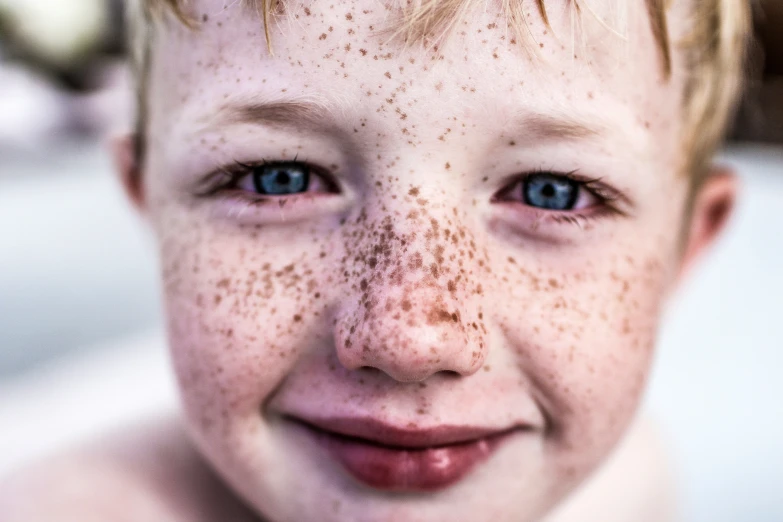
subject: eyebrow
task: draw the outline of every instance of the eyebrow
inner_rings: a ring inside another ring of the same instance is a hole
[[[325,104],[307,100],[287,100],[283,101],[249,101],[227,104],[221,107],[218,112],[220,116],[216,119],[209,118],[208,126],[217,126],[227,124],[256,124],[284,130],[296,130],[300,131],[306,128],[332,128],[336,111]]]
[[[526,111],[518,113],[512,120],[511,130],[514,136],[532,141],[576,140],[594,138],[605,132],[605,127],[598,122],[589,121],[572,116],[560,114],[553,115],[540,112],[532,113]]]
[[[228,124],[255,124],[283,130],[301,131],[306,129],[313,130],[334,129],[338,110],[325,103],[306,99],[274,101],[256,100],[252,100],[223,105],[218,112],[220,116],[216,118],[211,117],[205,122],[210,126],[218,126]],[[526,141],[551,141],[562,140],[571,141],[598,137],[607,129],[597,121],[591,121],[567,114],[553,114],[524,110],[512,115],[511,122],[504,134]]]

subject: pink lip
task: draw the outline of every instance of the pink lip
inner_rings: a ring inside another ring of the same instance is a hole
[[[416,492],[440,490],[458,482],[479,464],[486,460],[515,429],[502,430],[472,427],[441,426],[425,429],[412,429],[395,427],[373,419],[357,418],[333,418],[304,422],[317,439],[349,474],[362,483],[378,490]]]

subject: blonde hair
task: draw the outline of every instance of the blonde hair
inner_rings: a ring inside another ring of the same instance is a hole
[[[684,105],[685,147],[689,155],[686,169],[697,183],[706,172],[712,158],[724,140],[741,92],[745,58],[751,22],[749,0],[683,0],[691,3],[691,24],[686,38],[673,48],[668,28],[667,13],[673,0],[645,0],[650,19],[652,33],[659,47],[662,72],[668,80],[672,74],[672,52],[683,52],[686,70]],[[141,155],[145,125],[145,103],[150,61],[150,50],[154,39],[156,22],[166,15],[172,15],[188,27],[196,28],[199,23],[185,13],[187,0],[129,0],[130,46],[137,87],[137,133]],[[397,27],[389,28],[409,43],[424,40],[432,35],[445,34],[454,23],[484,0],[414,0],[402,8],[402,16]],[[529,30],[526,24],[523,8],[532,2],[547,25],[548,17],[545,0],[500,0],[503,11],[516,35],[523,41],[528,37]],[[271,52],[270,19],[283,10],[282,0],[241,0],[257,10],[263,22],[268,46]],[[581,12],[587,0],[569,0],[575,10]]]

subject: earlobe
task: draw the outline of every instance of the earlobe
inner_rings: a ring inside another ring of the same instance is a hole
[[[137,136],[134,134],[127,134],[112,138],[110,144],[111,152],[114,162],[115,171],[127,197],[138,211],[144,212],[146,204],[142,175],[140,167],[138,163],[137,144]]]
[[[729,167],[714,167],[708,176],[697,189],[693,197],[690,225],[683,252],[683,256],[680,274],[680,280],[688,272],[695,262],[715,241],[727,225],[735,207],[739,189],[739,181],[735,173]]]

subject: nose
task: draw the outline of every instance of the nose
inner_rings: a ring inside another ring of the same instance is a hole
[[[475,242],[466,227],[460,224],[454,212],[436,216],[425,208],[414,208],[404,212],[388,213],[384,216],[371,216],[364,213],[345,230],[347,253],[343,274],[347,292],[338,307],[334,335],[338,359],[347,369],[371,368],[378,369],[399,382],[419,382],[438,372],[450,372],[465,376],[475,373],[483,364],[487,349],[481,304],[481,270]]]

